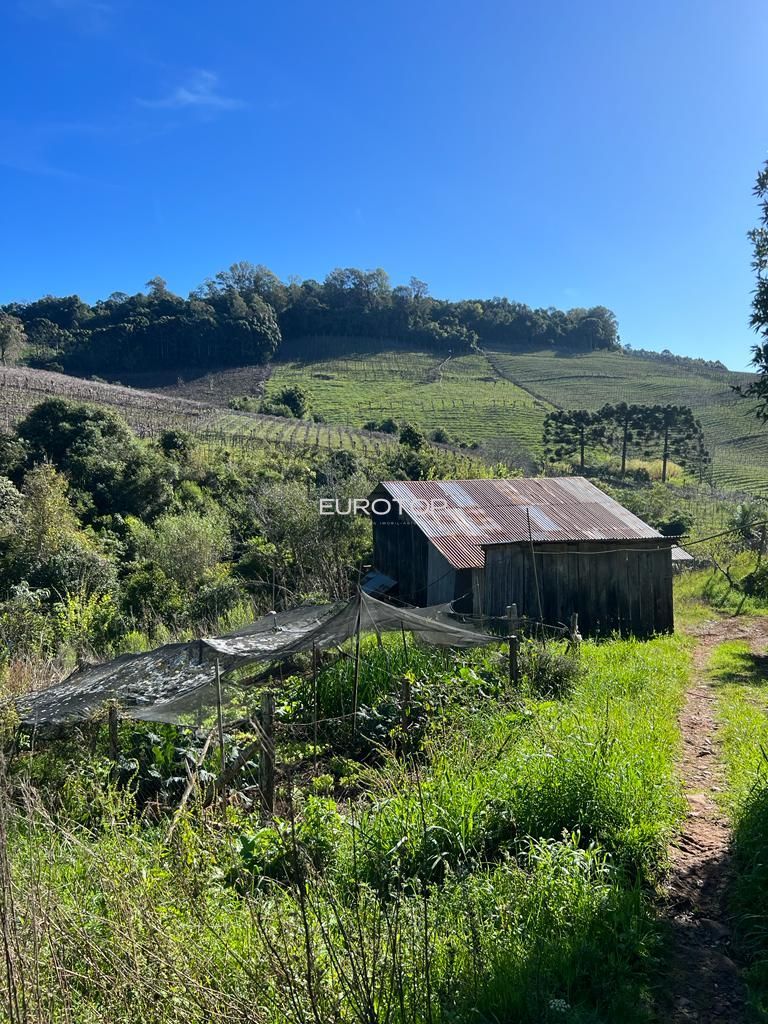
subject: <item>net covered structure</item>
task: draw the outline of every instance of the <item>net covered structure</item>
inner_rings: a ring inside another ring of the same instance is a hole
[[[411,633],[421,642],[430,646],[462,648],[499,642],[499,638],[482,632],[454,616],[449,603],[422,608],[396,607],[361,592],[347,603],[306,606],[269,614],[241,630],[182,643],[167,644],[149,652],[123,655],[107,663],[79,668],[60,682],[17,698],[15,702],[20,721],[27,726],[62,724],[89,718],[108,702],[115,701],[123,715],[133,719],[171,723],[181,721],[187,716],[202,713],[238,684],[239,669],[282,662],[304,652],[333,650],[357,634],[405,631]]]

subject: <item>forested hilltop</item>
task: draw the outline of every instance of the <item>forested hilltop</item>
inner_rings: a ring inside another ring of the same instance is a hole
[[[413,277],[407,285],[393,286],[384,270],[335,269],[321,282],[311,279],[282,281],[266,267],[240,262],[208,279],[185,299],[171,292],[162,277],[149,280],[146,292],[133,295],[117,292],[91,306],[76,296],[48,296],[26,303],[12,303],[3,307],[5,326],[0,343],[2,362],[24,355],[32,366],[81,374],[196,367],[211,368],[266,362],[280,353],[295,358],[318,355],[318,339],[326,338],[329,355],[345,349],[345,338],[360,348],[385,340],[418,349],[457,354],[485,345],[521,350],[553,348],[576,352],[618,348],[617,317],[608,308],[538,309],[501,297],[447,301],[431,297],[427,284]]]

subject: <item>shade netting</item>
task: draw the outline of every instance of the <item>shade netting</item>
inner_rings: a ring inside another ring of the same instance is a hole
[[[63,723],[88,718],[107,701],[116,701],[125,716],[148,721],[178,722],[191,715],[200,715],[241,683],[239,670],[250,666],[282,662],[302,652],[321,651],[337,648],[358,632],[382,634],[401,630],[414,634],[421,643],[443,647],[469,647],[498,642],[498,638],[486,634],[456,619],[448,603],[424,608],[399,608],[362,593],[347,603],[300,607],[267,615],[247,627],[219,636],[165,645],[149,652],[123,655],[108,663],[80,668],[58,683],[15,699],[21,721],[27,725]]]

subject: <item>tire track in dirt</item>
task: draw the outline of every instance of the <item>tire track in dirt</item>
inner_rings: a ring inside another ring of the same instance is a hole
[[[726,785],[717,737],[716,708],[717,690],[707,676],[707,666],[713,650],[724,641],[744,640],[753,647],[768,643],[768,619],[727,619],[707,624],[694,634],[698,640],[693,656],[693,675],[679,719],[683,748],[678,767],[683,783],[688,809],[682,830],[670,850],[671,869],[665,892],[664,914],[672,930],[670,957],[665,970],[664,987],[657,1000],[658,1021],[668,1024],[740,1024],[747,1020],[746,993],[738,965],[732,955],[732,925],[727,906],[727,893],[733,870],[730,825],[716,798]]]

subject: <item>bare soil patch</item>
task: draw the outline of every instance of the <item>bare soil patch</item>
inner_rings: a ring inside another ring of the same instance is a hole
[[[226,408],[230,398],[243,396],[262,397],[272,369],[267,365],[251,365],[227,369],[206,371],[196,368],[180,369],[172,371],[126,374],[121,374],[121,382],[137,389],[148,389],[170,397],[197,401]]]

